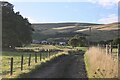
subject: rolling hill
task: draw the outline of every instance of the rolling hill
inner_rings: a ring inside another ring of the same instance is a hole
[[[33,33],[33,39],[37,40],[41,40],[56,41],[65,41],[70,40],[68,39],[76,35],[77,34],[81,35],[82,36],[86,36],[86,37],[88,40],[96,42],[104,40],[110,40],[115,38],[118,37],[118,25],[120,25],[120,24],[116,23],[106,24],[101,24],[85,23],[46,23],[42,24],[32,24],[32,28],[33,27],[35,31]],[[90,26],[91,28],[91,33],[90,30]]]

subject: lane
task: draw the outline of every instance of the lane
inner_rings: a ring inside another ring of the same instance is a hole
[[[87,75],[85,67],[84,58],[82,53],[80,54],[75,54],[67,55],[59,57],[52,61],[42,68],[31,74],[30,74],[29,78],[87,78]]]

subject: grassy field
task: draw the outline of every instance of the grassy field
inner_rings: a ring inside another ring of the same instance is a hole
[[[31,45],[27,45],[24,47],[17,47],[15,48],[19,51],[20,50],[24,51],[25,50],[33,51],[37,52],[43,50],[54,49],[55,50],[60,49],[58,47],[51,45],[46,45],[34,44],[29,44]]]
[[[35,63],[35,52],[30,52],[16,51],[3,51],[2,54],[2,72],[1,74],[3,78],[14,78],[20,75],[21,74],[25,73],[29,73],[30,71],[35,69],[37,65],[41,65],[40,64],[50,60],[51,59],[60,55],[65,54],[67,53],[65,52],[60,52],[62,51],[55,52],[57,51],[53,52],[50,52],[51,57],[48,58],[48,52],[46,51],[37,53],[37,63]],[[51,45],[33,45],[30,46],[29,44],[29,46],[22,48],[25,49],[36,49],[36,47],[37,47],[41,48],[41,46],[45,49],[52,49],[56,50],[57,49],[61,49]],[[14,61],[12,62],[14,62],[13,67],[14,65],[13,70],[13,74],[14,75],[10,76],[10,58],[13,57]],[[21,55],[24,55],[24,60],[23,71],[21,71],[21,61],[20,63],[21,59]],[[31,66],[28,66],[29,53],[30,55],[31,53]],[[40,62],[40,54],[38,53],[42,53],[42,59]]]
[[[30,44],[32,45],[27,45],[29,46],[18,48],[21,49],[33,49],[34,51],[39,50],[41,51],[41,49],[49,49],[62,50],[62,52],[51,52],[51,56],[52,57],[48,58],[48,53],[47,51],[41,52],[39,53],[42,53],[42,59],[40,62],[40,55],[38,52],[37,57],[38,55],[37,59],[37,63],[35,63],[35,52],[31,52],[15,51],[3,51],[2,54],[2,69],[1,74],[3,78],[16,78],[20,77],[21,74],[29,73],[33,70],[35,70],[38,65],[41,65],[41,63],[45,63],[45,62],[50,60],[54,58],[60,56],[58,55],[68,54],[68,51],[73,51],[74,54],[77,50],[81,50],[85,52],[86,52],[84,56],[84,61],[85,59],[86,66],[88,77],[89,78],[112,78],[117,76],[117,70],[118,70],[116,66],[117,66],[117,61],[112,59],[109,55],[105,56],[104,51],[97,48],[89,48],[89,51],[87,47],[75,47],[74,49],[70,46],[58,46],[46,45]],[[10,58],[13,57],[14,59],[14,65],[13,74],[14,75],[10,76]],[[21,55],[24,55],[24,61],[23,70],[22,72],[20,68],[21,66],[21,62],[20,64],[21,59]],[[31,66],[28,66],[29,53],[30,55],[31,53]],[[117,49],[115,47],[113,50],[113,55],[115,59],[116,57],[116,53]],[[99,71],[104,71],[102,72]]]
[[[2,74],[3,76],[1,77],[8,77],[6,78],[11,77],[15,77],[21,73],[25,73],[24,72],[26,73],[30,71],[30,70],[35,68],[35,65],[39,65],[40,63],[39,53],[38,56],[38,61],[37,59],[38,63],[35,63],[35,57],[34,53],[28,52],[30,53],[26,52],[9,52],[11,51],[7,52],[5,51],[4,53],[3,51],[2,60]],[[14,64],[12,65],[14,65],[13,74],[14,75],[10,76],[10,59],[12,56],[14,60]],[[22,72],[20,68],[21,66],[21,62],[20,64],[21,59],[21,55],[24,55],[24,61],[23,70]],[[41,62],[45,62],[48,58],[46,57],[48,56],[47,52],[44,52],[42,56],[42,58],[45,58],[43,59],[42,60]],[[28,67],[28,62],[29,54],[33,54],[31,56],[31,65],[32,66]],[[50,54],[53,55],[53,54],[54,53]],[[54,54],[56,54],[55,52]]]
[[[3,78],[15,78],[19,77],[19,75],[26,73],[28,73],[32,71],[33,70],[35,70],[38,65],[41,65],[41,63],[45,63],[45,62],[50,60],[54,58],[64,54],[68,54],[68,51],[72,51],[76,52],[77,50],[81,50],[85,51],[88,49],[85,47],[77,47],[73,49],[71,46],[59,46],[47,45],[31,44],[32,45],[28,45],[25,47],[21,47],[17,48],[16,47],[17,51],[3,51],[2,54],[2,69],[1,74]],[[10,72],[10,60],[12,56],[13,58],[13,74],[11,77]],[[21,58],[22,54],[24,56],[24,60],[23,60],[24,62],[23,69],[21,72]],[[45,51],[49,49],[50,50],[61,50],[59,51],[51,51],[50,53],[51,57],[49,59],[48,56],[48,51]],[[31,54],[31,66],[28,66],[29,54]],[[37,53],[37,63],[35,63],[35,53]],[[42,59],[40,62],[40,53],[42,54]],[[33,51],[31,52],[27,52],[29,51],[23,52],[26,50],[32,51],[30,50],[32,49]],[[44,49],[46,50],[42,52],[40,52],[38,51],[42,51],[40,50]]]
[[[9,74],[10,76],[9,72],[10,74],[10,58],[13,57],[14,59],[14,67],[13,71],[14,69],[13,74],[14,77],[14,74],[18,74],[20,71],[21,73],[20,69],[20,65],[21,55],[24,55],[24,61],[25,67],[24,65],[24,70],[26,70],[26,67],[28,63],[27,62],[28,59],[26,59],[29,54],[30,53],[24,52],[15,52],[9,51],[6,51],[2,52],[2,74],[3,76],[1,77],[10,77]],[[33,55],[32,58],[33,60]],[[33,53],[32,52],[32,54],[33,54]],[[33,63],[33,62],[32,61],[32,63]]]
[[[118,60],[117,59],[113,59],[113,56],[112,58],[113,54],[112,56],[110,55],[106,55],[105,51],[103,51],[105,50],[97,47],[92,47],[88,50],[87,51],[84,56],[84,58],[86,65],[87,73],[89,78],[117,78],[118,76]],[[114,53],[115,52],[118,50],[114,49]],[[115,56],[115,53],[114,54]]]

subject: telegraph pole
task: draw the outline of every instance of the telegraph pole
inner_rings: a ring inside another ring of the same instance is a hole
[[[89,48],[90,46],[91,42],[90,44],[91,35],[91,31],[92,29],[90,25],[89,30]]]

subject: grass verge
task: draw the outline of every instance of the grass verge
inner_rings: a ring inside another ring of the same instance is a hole
[[[42,52],[43,56],[42,54],[42,59],[40,62],[39,56],[38,54],[37,63],[35,63],[35,57],[34,53],[29,53],[31,52],[27,53],[29,52],[15,52],[17,51],[12,52],[8,51],[4,51],[2,57],[2,74],[1,74],[3,78],[16,78],[21,74],[23,74],[28,73],[37,68],[37,64],[39,66],[43,63],[45,63],[50,60],[54,58],[59,56],[60,55],[66,54],[62,52],[56,53],[54,53],[52,52],[50,57],[49,58],[47,53],[49,52]],[[14,61],[13,75],[11,77],[10,72],[10,58],[13,57]],[[21,55],[24,55],[24,60],[23,71],[20,70],[20,65],[21,65],[20,61],[21,59]],[[29,59],[28,55],[31,54],[31,66],[28,66],[28,57]]]
[[[96,47],[91,47],[90,49],[89,47],[89,51],[88,49],[84,56],[84,59],[85,63],[88,76],[88,78],[117,78],[118,76],[118,61],[114,60],[111,55],[106,55],[104,50],[100,48]]]
[[[54,61],[56,58],[61,57],[69,54],[63,53],[59,53],[54,57],[51,58],[51,59],[44,61],[46,62],[41,62],[41,64],[36,66],[35,65],[35,69],[32,69],[29,73],[25,73],[21,74],[18,76],[16,77],[21,78],[29,78],[30,74],[35,72],[39,70],[37,69],[40,69],[48,65],[49,63],[50,65],[50,62]]]

